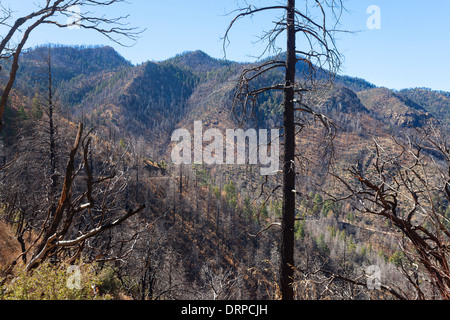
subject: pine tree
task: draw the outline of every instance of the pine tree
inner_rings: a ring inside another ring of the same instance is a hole
[[[32,118],[38,120],[42,119],[43,114],[43,110],[40,102],[38,93],[36,93],[32,100],[31,113]]]

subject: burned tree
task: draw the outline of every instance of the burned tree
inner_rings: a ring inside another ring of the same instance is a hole
[[[336,48],[334,38],[335,28],[342,12],[343,8],[341,1],[334,0],[330,1],[317,0],[305,5],[303,11],[297,8],[294,0],[287,0],[285,5],[280,5],[258,8],[251,6],[241,9],[229,25],[225,35],[224,47],[228,40],[229,32],[239,19],[266,11],[275,11],[282,12],[283,16],[276,21],[273,29],[263,34],[261,41],[267,41],[266,52],[277,52],[277,41],[282,34],[286,34],[286,58],[282,60],[279,55],[254,67],[247,68],[242,71],[235,90],[233,106],[234,113],[242,123],[250,119],[259,106],[259,98],[263,93],[274,90],[282,92],[284,97],[283,108],[283,145],[284,145],[282,194],[283,200],[281,229],[282,227],[280,276],[279,285],[282,299],[294,299],[294,291],[292,286],[294,273],[294,232],[296,197],[296,163],[299,154],[296,148],[296,136],[306,124],[301,120],[297,121],[296,116],[303,114],[309,114],[322,122],[327,128],[332,129],[329,121],[306,104],[303,97],[316,89],[319,83],[324,83],[331,79],[338,69],[340,64],[340,55]],[[254,85],[257,80],[272,69],[284,69],[285,78],[282,83],[262,87]],[[299,69],[297,62],[303,63]],[[332,22],[328,21],[330,15]]]

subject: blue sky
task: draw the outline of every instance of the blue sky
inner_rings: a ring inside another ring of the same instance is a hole
[[[450,91],[450,0],[346,0],[345,4],[348,11],[342,19],[340,28],[356,33],[338,35],[337,46],[345,58],[341,73],[366,79],[376,85],[396,89],[415,87],[427,87],[437,90]],[[131,25],[147,28],[135,46],[128,49],[113,44],[105,38],[91,31],[75,30],[62,30],[52,27],[46,27],[36,30],[29,42],[30,46],[48,43],[73,44],[102,44],[111,45],[127,59],[135,63],[164,60],[180,53],[199,49],[216,58],[223,58],[222,38],[233,15],[228,14],[244,3],[244,0],[169,0],[165,1],[147,0],[128,0],[128,4],[122,4],[114,8],[109,8],[103,13],[109,16],[130,15],[129,20]],[[272,22],[280,13],[270,12],[240,21],[233,30],[230,36],[231,43],[227,48],[227,58],[236,61],[254,61],[262,48],[262,44],[254,43],[264,30],[268,30]],[[366,22],[372,15],[366,11],[371,4],[380,7],[381,23],[380,29],[369,29]],[[37,0],[11,0],[11,7],[20,13],[33,7]],[[278,4],[282,0],[246,0],[256,6],[263,6],[269,4]],[[306,0],[296,0],[299,8]],[[28,2],[29,6],[16,7]]]

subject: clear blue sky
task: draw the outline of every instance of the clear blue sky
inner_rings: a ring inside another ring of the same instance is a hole
[[[395,89],[414,87],[428,87],[438,90],[450,91],[450,0],[346,0],[347,13],[343,16],[341,29],[358,32],[354,34],[340,34],[336,43],[345,58],[341,73],[363,78],[377,85]],[[223,58],[222,38],[232,17],[229,13],[244,3],[244,0],[128,0],[129,4],[122,4],[103,13],[109,16],[130,15],[129,24],[147,29],[133,48],[122,48],[91,31],[75,30],[59,30],[53,27],[45,27],[37,30],[31,38],[29,44],[34,45],[49,43],[72,44],[104,44],[111,45],[127,59],[135,63],[164,60],[182,52],[199,49],[216,58]],[[257,56],[262,47],[254,42],[263,30],[269,30],[271,22],[280,14],[273,12],[240,21],[231,34],[231,43],[227,50],[227,58],[236,61],[254,61],[253,56]],[[381,29],[369,29],[365,23],[371,15],[366,12],[370,5],[378,5],[381,13]],[[37,0],[11,0],[11,7],[19,12],[30,9]],[[271,4],[279,4],[282,0],[246,0],[256,6]],[[296,0],[299,8],[306,0]],[[16,7],[29,2],[29,6]]]

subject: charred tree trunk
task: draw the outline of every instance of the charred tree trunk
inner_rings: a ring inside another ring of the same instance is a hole
[[[284,136],[284,154],[283,177],[283,204],[282,227],[281,252],[280,279],[280,284],[281,298],[284,300],[292,300],[294,297],[293,282],[294,268],[294,233],[295,211],[295,178],[296,175],[294,162],[295,158],[295,129],[294,116],[295,74],[296,58],[295,29],[295,0],[289,0],[287,8],[287,54],[284,95],[284,114],[283,118]]]
[[[295,0],[285,0],[286,5],[276,5],[257,8],[252,5],[241,9],[231,22],[224,37],[224,50],[228,42],[228,35],[230,30],[238,20],[264,11],[275,10],[282,10],[286,13],[278,21],[274,22],[275,26],[271,31],[265,32],[261,39],[268,42],[266,49],[263,54],[275,48],[279,49],[275,43],[279,35],[286,33],[287,39],[286,48],[287,56],[286,61],[279,60],[279,55],[272,59],[254,67],[245,68],[241,73],[236,85],[233,100],[232,111],[241,125],[259,114],[254,113],[260,108],[259,97],[267,92],[276,90],[283,91],[284,96],[283,133],[284,152],[282,172],[283,176],[282,190],[283,196],[280,253],[279,282],[280,298],[284,300],[292,300],[294,296],[293,280],[294,272],[294,232],[296,197],[295,185],[296,177],[296,168],[295,161],[303,161],[295,152],[295,138],[302,130],[295,130],[303,126],[301,118],[311,117],[319,121],[328,131],[328,136],[333,139],[335,130],[335,126],[323,115],[317,112],[306,103],[302,101],[302,93],[314,91],[320,86],[324,86],[331,81],[339,68],[340,62],[340,55],[335,45],[334,34],[337,30],[327,28],[327,14],[332,15],[336,27],[339,21],[343,9],[342,0],[315,0],[313,6],[321,12],[321,22],[314,17],[309,9],[310,4],[306,3],[306,8],[303,12],[295,9]],[[285,84],[275,84],[267,86],[255,85],[254,80],[260,79],[263,74],[279,68],[285,68]],[[307,66],[300,78],[300,82],[296,83],[296,64],[300,61]],[[296,49],[296,34],[304,39],[299,39],[304,47],[301,51]],[[322,69],[326,69],[328,75],[324,76]],[[320,71],[322,75],[319,78],[315,71]],[[277,186],[268,197],[272,197]],[[279,225],[278,221],[270,225]]]

